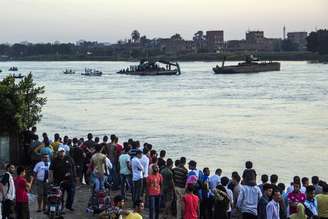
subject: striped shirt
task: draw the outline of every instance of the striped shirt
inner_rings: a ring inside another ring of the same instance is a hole
[[[174,182],[176,187],[183,188],[185,188],[186,183],[187,179],[188,171],[184,166],[179,166],[173,169],[173,176]]]

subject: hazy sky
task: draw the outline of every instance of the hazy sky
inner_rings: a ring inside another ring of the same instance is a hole
[[[210,30],[223,29],[225,33],[225,40],[244,38],[246,30],[264,30],[267,37],[282,37],[282,28],[285,24],[288,31],[311,31],[317,28],[328,28],[328,0],[0,0],[0,43],[7,42],[20,42],[25,40],[33,42],[52,42],[56,40],[63,42],[74,42],[80,39],[108,42],[115,42],[120,39],[128,38],[133,29],[137,29],[142,34],[149,38],[160,37],[168,37],[176,33],[180,33],[184,39],[191,39],[194,33],[200,30]]]

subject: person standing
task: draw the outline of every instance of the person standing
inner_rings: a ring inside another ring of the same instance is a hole
[[[104,187],[104,183],[105,175],[107,171],[106,164],[106,155],[104,155],[101,151],[102,146],[99,144],[98,143],[95,147],[95,154],[93,155],[92,156],[90,160],[91,164],[90,166],[91,168],[91,176],[93,183],[94,188],[92,189],[97,192],[101,191]]]
[[[136,156],[132,159],[131,164],[132,168],[132,172],[133,190],[132,195],[133,205],[135,208],[135,204],[134,204],[136,201],[141,199],[142,193],[141,195],[143,184],[143,176],[144,168],[142,164],[141,163],[142,151],[138,150],[136,152]]]
[[[30,219],[29,205],[28,198],[28,192],[31,188],[31,184],[25,179],[26,172],[24,167],[18,167],[17,170],[17,176],[15,179],[16,200],[16,218],[23,219]]]
[[[181,200],[182,200],[182,204],[181,208],[183,213],[183,219],[198,219],[199,217],[200,212],[199,211],[199,200],[198,196],[193,194],[193,191],[194,189],[192,184],[188,184],[186,190],[186,191]],[[181,217],[177,217],[177,219],[181,219]]]
[[[152,219],[159,219],[160,202],[161,188],[163,180],[162,176],[159,172],[159,168],[157,165],[153,165],[152,168],[152,174],[150,174],[147,178],[147,194],[149,198],[149,218]]]
[[[273,199],[267,204],[266,209],[266,219],[280,219],[280,210],[279,203],[281,198],[281,194],[279,190],[274,190],[273,195]]]
[[[76,168],[76,180],[78,184],[78,186],[82,183],[83,173],[83,167],[85,160],[85,154],[81,148],[79,147],[78,140],[77,138],[73,138],[73,145],[71,150],[70,151],[70,155],[74,161]]]
[[[319,184],[319,177],[317,176],[313,176],[311,180],[313,185],[315,188],[315,195],[321,194],[323,191],[322,185],[321,187]]]
[[[240,190],[240,193],[237,202],[237,208],[239,208],[242,214],[243,218],[244,219],[257,219],[257,215],[258,215],[257,209],[258,203],[262,195],[261,191],[258,186],[243,185]],[[252,177],[250,177],[250,181],[248,182],[253,182]]]
[[[318,207],[318,214],[320,218],[321,219],[327,219],[328,217],[328,185],[326,184],[325,183],[322,187],[323,189],[323,193],[321,194],[319,194],[315,197],[317,201]]]
[[[62,188],[63,195],[67,191],[67,196],[66,200],[65,207],[71,211],[75,210],[72,208],[74,200],[75,192],[75,183],[76,171],[74,162],[72,158],[66,155],[65,156],[65,152],[64,148],[59,148],[58,151],[58,156],[54,159],[49,168],[49,181],[52,182],[57,185],[61,185],[62,184],[61,188]]]
[[[14,211],[15,199],[16,195],[15,186],[14,182],[13,175],[15,172],[15,166],[11,164],[6,165],[6,172],[2,178],[0,182],[0,193],[2,194],[2,198],[1,203],[2,203],[1,208],[1,214],[3,219],[14,219],[14,215],[15,209]]]
[[[127,147],[123,150],[123,154],[120,155],[118,165],[119,163],[120,174],[121,186],[120,184],[121,190],[121,194],[125,199],[126,197],[126,190],[132,189],[131,188],[131,178],[130,161],[130,157],[128,153],[129,152],[129,148]]]
[[[170,218],[170,211],[172,202],[174,198],[174,191],[175,193],[174,186],[173,173],[172,169],[173,167],[173,163],[172,159],[168,158],[166,162],[166,163],[165,167],[162,168],[160,172],[163,178],[162,193],[163,200],[161,200],[161,202],[163,201],[164,207],[163,218]]]
[[[263,188],[264,192],[262,196],[259,201],[258,206],[258,219],[266,219],[267,214],[266,211],[266,207],[270,200],[272,195],[273,189],[273,188],[272,184],[267,183],[263,185]]]
[[[314,198],[315,194],[315,187],[312,185],[310,185],[306,187],[306,199],[304,203],[305,211],[305,212],[309,219],[317,218],[318,216],[318,207],[317,200]]]
[[[33,184],[34,179],[35,179],[37,190],[37,194],[38,208],[37,212],[41,212],[42,210],[40,209],[46,210],[47,200],[48,181],[49,175],[49,168],[50,164],[48,154],[42,154],[42,160],[36,164],[33,170],[33,174],[32,183]]]
[[[160,157],[158,159],[158,163],[157,161],[160,170],[165,167],[166,162],[165,160],[166,152],[165,150],[161,150],[160,153]]]
[[[301,185],[295,182],[294,182],[293,186],[294,190],[290,193],[288,194],[289,212],[291,214],[297,213],[297,206],[299,203],[303,204],[306,199],[306,198],[305,194],[300,191]]]
[[[222,177],[221,180],[222,186],[225,188],[227,196],[229,200],[229,206],[227,210],[227,218],[230,219],[231,217],[232,208],[234,204],[233,195],[233,191],[228,188],[229,178],[227,177]]]
[[[187,179],[188,171],[185,167],[186,161],[185,157],[182,157],[181,156],[179,165],[173,169],[173,177],[175,186],[176,202],[177,214],[177,218],[180,219],[182,218],[182,199],[185,193],[185,188]]]
[[[262,176],[261,174],[261,182],[263,182],[259,185],[258,186],[261,190],[262,193],[264,193],[264,189],[263,188],[264,184],[268,183],[269,179],[268,175],[267,174],[263,174]]]

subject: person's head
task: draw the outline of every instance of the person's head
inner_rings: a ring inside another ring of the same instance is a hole
[[[306,196],[308,200],[313,200],[315,195],[315,187],[312,185],[310,185],[306,187]]]
[[[45,146],[45,147],[49,147],[50,143],[49,138],[47,137],[45,137],[43,141],[43,142]]]
[[[277,186],[281,194],[285,191],[285,184],[283,183],[278,183],[278,185]]]
[[[124,147],[123,153],[124,153],[128,154],[130,150],[130,148],[128,147]]]
[[[261,180],[263,184],[268,182],[268,175],[267,174],[263,174],[262,176],[261,174]]]
[[[141,200],[136,200],[134,203],[135,209],[134,207],[134,211],[140,214],[143,212],[144,208],[144,202]]]
[[[124,201],[125,201],[123,196],[119,195],[118,195],[114,197],[113,202],[114,202],[114,206],[121,208],[125,207],[124,206]]]
[[[311,180],[313,185],[318,185],[319,181],[319,177],[317,176],[313,176]]]
[[[84,142],[84,138],[80,138],[79,141],[79,145],[83,144]]]
[[[186,157],[181,157],[180,160],[180,165],[184,165],[182,166],[186,165]]]
[[[153,157],[157,157],[157,153],[156,150],[151,150],[150,153],[150,157],[153,158]]]
[[[299,184],[301,183],[300,177],[298,176],[294,176],[293,179],[293,184],[296,184],[294,183]]]
[[[25,177],[26,171],[25,173],[25,168],[21,166],[20,166],[18,167],[17,168],[17,176],[20,176]]]
[[[155,165],[152,165],[152,170],[154,175],[155,175],[159,172],[159,168],[157,164],[153,164]]]
[[[279,202],[281,198],[281,194],[279,190],[276,189],[273,191],[272,198],[275,202]]]
[[[108,136],[106,135],[104,136],[103,137],[103,141],[105,144],[108,140]]]
[[[14,174],[15,172],[15,166],[12,164],[8,164],[6,165],[6,169],[10,174]]]
[[[74,146],[77,146],[78,144],[78,140],[75,136],[72,141]]]
[[[43,154],[42,155],[42,161],[47,162],[49,161],[49,155],[45,153]]]
[[[272,184],[266,183],[263,185],[263,189],[264,193],[267,197],[271,197],[272,196],[273,188]]]
[[[137,148],[140,148],[140,141],[136,140],[138,141],[135,141],[135,144]],[[116,136],[115,140],[116,142],[116,138],[117,138]]]
[[[113,133],[112,135],[110,135],[111,142],[114,143],[116,137]]]
[[[197,162],[193,160],[190,160],[188,164],[189,165],[189,169],[191,170],[195,170],[197,166]]]
[[[48,137],[47,133],[45,131],[42,135],[43,138]]]
[[[142,151],[141,150],[137,150],[136,153],[136,157],[140,159],[142,158]]]
[[[221,182],[222,186],[227,186],[229,182],[229,178],[225,176],[221,178]]]
[[[68,136],[64,136],[63,143],[66,144],[67,144],[69,139]]]
[[[36,127],[32,127],[32,129],[31,129],[33,133],[36,133],[37,129]]]
[[[55,133],[54,136],[54,141],[59,141],[60,139],[60,135],[57,133]]]
[[[65,157],[65,149],[61,147],[58,149],[58,156],[61,160],[62,159]]]
[[[99,137],[95,137],[95,143],[98,144],[100,140],[100,138]]]
[[[180,165],[180,160],[178,158],[177,161],[176,159],[174,163],[176,168],[177,167]]]
[[[240,183],[241,179],[240,175],[236,172],[235,174],[232,174],[232,181],[234,185],[238,185]]]
[[[250,169],[253,168],[253,163],[250,161],[246,161],[245,165],[246,169]]]
[[[149,152],[148,148],[144,148],[143,150],[143,154],[147,155]]]
[[[222,169],[218,168],[217,170],[216,168],[215,175],[221,176],[222,172]]]
[[[116,144],[117,144],[119,139],[116,135],[114,142]]]
[[[166,162],[166,166],[171,169],[173,166],[173,160],[169,158],[168,158]]]
[[[278,181],[278,175],[274,174],[273,174],[270,176],[270,180],[271,184],[276,184]]]
[[[166,151],[165,150],[161,150],[160,153],[160,158],[164,158],[166,155]]]
[[[302,180],[302,184],[305,188],[306,187],[309,185],[309,178],[307,177],[303,177]]]
[[[203,172],[205,176],[209,176],[210,175],[210,171],[208,167],[205,167],[203,170]]]
[[[96,153],[99,153],[101,151],[102,147],[100,144],[96,144],[95,147]]]
[[[293,192],[297,193],[300,192],[301,185],[299,183],[295,183],[293,184],[294,190]]]
[[[192,184],[187,184],[186,191],[186,193],[193,193],[194,189],[194,185]]]
[[[93,138],[93,137],[92,133],[88,133],[87,138],[87,139],[91,141]]]

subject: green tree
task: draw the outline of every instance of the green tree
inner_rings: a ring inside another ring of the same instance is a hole
[[[9,76],[0,81],[0,125],[2,129],[8,130],[12,132],[19,133],[30,128],[36,125],[40,121],[42,117],[41,112],[42,107],[46,104],[46,98],[41,96],[45,92],[44,87],[37,87],[33,80],[31,73],[24,77],[21,81],[17,82],[13,76]]]
[[[134,30],[131,34],[131,37],[134,43],[135,43],[139,42],[140,38],[140,34],[138,30]]]
[[[183,39],[180,34],[177,33],[172,36],[171,37],[172,40],[183,40]]]
[[[309,36],[307,38],[307,49],[312,52],[317,52],[321,55],[325,55],[328,54],[328,30],[324,29],[326,30],[319,30],[315,32],[311,32]]]

